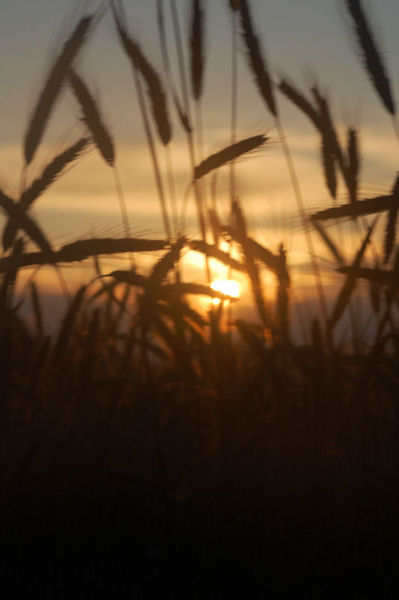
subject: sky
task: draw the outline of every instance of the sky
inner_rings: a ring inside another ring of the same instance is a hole
[[[397,145],[390,122],[365,74],[340,0],[251,0],[252,14],[275,79],[288,74],[305,92],[315,78],[330,99],[338,129],[343,133],[348,125],[359,127],[362,155],[361,193],[366,197],[389,191],[396,173]],[[97,8],[100,3],[90,0],[2,0],[0,11],[0,66],[2,77],[0,96],[0,188],[16,198],[19,189],[22,165],[22,142],[30,114],[52,60],[80,16]],[[119,46],[111,15],[107,12],[84,48],[77,66],[99,102],[106,122],[115,140],[118,168],[128,208],[130,224],[134,235],[159,238],[164,236],[152,169],[136,98],[130,66]],[[269,138],[264,148],[239,163],[237,167],[238,191],[254,236],[273,251],[282,240],[288,249],[289,263],[301,273],[301,282],[311,286],[309,262],[285,164],[271,116],[262,103],[251,78],[241,46],[239,54],[238,87],[238,137],[265,133]],[[55,245],[94,235],[123,235],[113,174],[94,149],[47,191],[34,206],[34,214]],[[203,151],[205,155],[220,149],[230,142],[231,80],[231,22],[226,0],[207,0],[205,89],[202,103]],[[284,130],[292,152],[307,210],[311,211],[331,206],[320,168],[318,136],[305,117],[280,97],[279,102]],[[76,102],[66,89],[55,109],[38,155],[27,174],[31,181],[53,155],[84,132]],[[396,92],[399,79],[399,39],[397,35],[399,4],[396,0],[365,1]],[[130,29],[160,74],[164,75],[156,24],[155,0],[125,0]],[[171,157],[179,207],[190,180],[190,171],[184,134],[174,118]],[[223,172],[218,179],[218,208],[224,216],[228,203],[228,181]],[[316,246],[322,257],[326,285],[337,283],[337,276],[322,247]],[[181,23],[186,43],[191,1],[177,0]],[[178,81],[168,10],[169,0],[163,0],[167,23],[174,81]],[[194,215],[193,197],[189,201],[189,235],[198,236]],[[83,279],[82,270],[75,269],[69,278]],[[198,258],[190,257],[191,265],[200,269]],[[158,147],[162,169],[167,159]],[[347,201],[341,184],[340,202]]]

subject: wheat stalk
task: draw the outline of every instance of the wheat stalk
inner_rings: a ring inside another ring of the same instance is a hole
[[[268,139],[265,135],[258,135],[240,140],[240,141],[229,145],[217,152],[210,155],[195,167],[194,176],[195,180],[197,180],[214,170],[259,147],[265,143]]]
[[[143,52],[137,41],[130,35],[127,32],[126,24],[123,23],[121,13],[117,11],[113,2],[112,4],[114,17],[121,44],[124,49],[134,68],[138,70],[145,82],[149,98],[151,102],[153,116],[160,139],[164,145],[169,144],[171,137],[171,127],[165,91],[160,77]]]
[[[146,285],[147,278],[133,270],[116,270],[99,277],[111,277],[118,282],[125,283],[136,286],[143,287]]]
[[[280,81],[278,85],[280,92],[296,106],[305,114],[306,114],[311,121],[318,130],[321,130],[320,117],[318,111],[313,107],[310,101],[306,98],[304,94],[297,89],[292,82],[285,78]]]
[[[313,273],[315,278],[320,306],[326,325],[328,319],[327,308],[319,269],[314,250],[311,234],[307,226],[307,221],[302,194],[290,149],[286,140],[281,121],[278,114],[277,105],[275,100],[272,82],[266,62],[262,52],[258,38],[254,30],[247,0],[240,0],[240,8],[241,24],[243,36],[247,49],[248,59],[255,78],[255,82],[267,106],[274,117],[275,124],[283,151],[297,206],[311,261]]]
[[[25,137],[24,144],[24,149],[26,165],[30,163],[33,158],[44,132],[49,117],[67,74],[72,64],[83,44],[88,34],[94,16],[86,16],[80,20],[70,38],[66,41],[62,50],[53,65],[48,75],[31,116]]]
[[[252,245],[248,241],[246,222],[245,217],[238,200],[232,201],[232,214],[237,234],[237,240],[241,246],[246,268],[251,285],[252,292],[257,310],[265,328],[269,331],[272,323],[265,304],[261,279],[258,267],[256,263]]]
[[[157,0],[157,20],[160,42],[163,62],[168,83],[176,111],[178,115],[181,124],[186,133],[191,133],[192,129],[188,116],[184,110],[172,79],[171,72],[165,26],[164,14],[162,0]]]
[[[348,275],[350,272],[356,278],[361,278],[375,284],[387,286],[391,286],[395,289],[399,288],[399,283],[394,270],[386,270],[376,267],[372,268],[366,267],[359,267],[355,268],[347,266],[337,268],[338,272]]]
[[[311,215],[311,220],[318,220],[322,221],[327,220],[347,217],[354,218],[373,214],[386,211],[398,206],[398,200],[390,194],[391,195],[384,195],[357,201],[355,204],[347,204],[323,210]]]
[[[99,151],[104,159],[110,166],[114,166],[115,156],[114,144],[110,133],[105,124],[99,108],[93,96],[84,81],[76,71],[71,68],[68,74],[70,84],[82,111],[83,119],[87,126]]]
[[[332,155],[336,160],[340,168],[344,180],[349,193],[351,203],[356,202],[356,197],[353,196],[353,187],[349,175],[347,163],[344,156],[333,121],[328,101],[326,97],[322,95],[316,84],[314,85],[311,90],[318,107],[320,130],[324,141]]]
[[[347,10],[351,17],[353,22],[353,28],[359,44],[367,73],[384,106],[393,117],[396,113],[396,108],[389,77],[374,36],[370,26],[368,17],[364,9],[360,0],[345,0]]]
[[[325,135],[322,135],[321,145],[321,149],[322,165],[328,190],[329,190],[331,197],[335,199],[337,191],[337,183],[335,163],[335,153],[329,136]]]
[[[10,220],[14,225],[16,229],[23,229],[28,235],[38,246],[46,256],[48,260],[52,260],[53,252],[51,246],[45,235],[35,221],[21,209],[19,205],[6,195],[0,190],[0,206],[6,213]]]
[[[230,296],[217,291],[207,285],[194,282],[177,282],[179,283],[163,284],[160,288],[159,293],[159,297],[163,299],[167,299],[171,297],[180,296],[188,294],[197,295],[203,295],[214,298],[218,298],[222,300],[233,300]]]
[[[193,251],[199,252],[205,254],[210,258],[216,259],[226,265],[235,270],[240,271],[245,271],[245,267],[242,263],[231,257],[228,253],[221,250],[215,245],[207,244],[200,240],[195,240],[188,242],[188,247]]]
[[[358,176],[360,168],[360,160],[358,146],[358,138],[357,131],[353,128],[349,128],[348,133],[347,153],[348,157],[347,175],[347,184],[349,188],[349,194],[352,202],[356,202],[358,194]]]
[[[151,322],[155,313],[158,300],[163,281],[179,260],[185,242],[185,238],[180,238],[177,242],[172,245],[170,249],[154,266],[150,274],[145,283],[144,294],[141,300],[140,317],[143,334],[144,336],[149,328]]]
[[[139,75],[139,68],[128,52],[130,46],[129,41],[131,41],[127,33],[126,17],[121,2],[118,9],[113,1],[111,5],[115,22],[120,39],[125,51],[130,59],[134,81],[145,132],[152,162],[154,173],[161,209],[166,236],[170,242],[171,236],[171,231],[164,190],[156,147],[154,141],[146,106],[144,92],[143,92],[141,79]],[[160,136],[168,143],[170,136],[170,128],[168,124],[168,119],[164,121],[160,112],[158,112],[158,119],[161,115],[160,124],[161,129]],[[162,130],[165,125],[165,131]]]
[[[189,43],[190,47],[191,81],[192,92],[195,100],[198,101],[202,94],[205,59],[204,54],[204,8],[202,0],[193,0],[192,5],[191,27]]]
[[[58,155],[47,164],[41,176],[33,181],[33,182],[22,194],[19,201],[19,205],[22,210],[27,210],[32,204],[49,186],[60,174],[66,166],[75,160],[81,153],[88,144],[88,139],[82,138]],[[16,231],[15,226],[9,221],[3,231],[3,246],[6,251],[9,248],[13,241]]]
[[[60,263],[80,262],[88,258],[103,255],[110,255],[122,253],[141,252],[156,252],[164,249],[168,246],[168,241],[158,240],[149,240],[138,238],[125,237],[127,238],[98,238],[84,239],[69,243],[63,246],[59,249],[53,251],[52,258],[55,262]],[[48,255],[43,252],[25,252],[20,255],[19,260],[19,267],[24,267],[36,265],[42,265],[48,263],[49,259]],[[6,272],[10,261],[9,257],[0,258],[0,273]]]
[[[254,30],[251,17],[248,0],[240,0],[239,6],[241,22],[241,26],[243,37],[246,47],[248,61],[255,77],[255,81],[261,95],[264,99],[269,109],[273,116],[277,117],[277,107],[274,96],[273,87],[264,53],[257,35]]]

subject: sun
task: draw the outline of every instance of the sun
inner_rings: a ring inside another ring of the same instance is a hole
[[[220,292],[225,295],[230,297],[231,299],[235,299],[239,298],[240,294],[240,287],[237,281],[231,280],[214,280],[211,284],[211,288],[216,291]],[[219,299],[215,299],[217,303]]]

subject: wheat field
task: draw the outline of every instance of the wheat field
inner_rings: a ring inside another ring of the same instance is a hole
[[[231,36],[231,80],[226,103],[230,126],[219,146],[208,145],[204,120],[210,41],[208,35],[210,2],[190,0],[186,20],[175,0],[154,2],[161,61],[156,63],[129,19],[122,0],[110,0],[92,12],[81,11],[58,47],[30,107],[22,142],[23,160],[18,182],[1,183],[2,241],[0,293],[1,511],[6,553],[5,598],[136,597],[194,598],[321,597],[390,597],[396,587],[399,427],[398,250],[396,234],[399,197],[399,176],[380,182],[380,193],[363,194],[361,127],[336,121],[329,94],[315,76],[305,85],[270,68],[264,33],[249,0],[231,0],[223,4]],[[156,235],[137,232],[132,216],[134,211],[116,139],[99,94],[81,68],[81,58],[105,23],[115,42],[137,104],[136,122],[142,129],[156,202]],[[39,208],[72,169],[84,169],[93,156],[110,185],[120,224],[110,232],[55,240]],[[291,219],[301,246],[301,262],[292,259],[282,223],[269,246],[248,215],[244,172],[267,162],[268,147],[274,147],[292,204]],[[340,3],[370,91],[392,130],[393,145],[399,138],[394,83],[364,2],[347,0]],[[283,118],[287,105],[312,128],[319,177],[324,187],[324,204],[309,205],[303,191],[300,164]],[[242,132],[238,118],[238,60],[269,120],[262,130]],[[65,94],[69,94],[79,118],[71,139],[48,156],[46,138]],[[184,149],[185,169],[176,166],[177,146]],[[45,286],[50,279],[54,305]]]

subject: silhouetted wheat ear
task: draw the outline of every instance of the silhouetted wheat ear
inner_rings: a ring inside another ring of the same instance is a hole
[[[360,168],[360,160],[358,148],[358,138],[357,131],[353,128],[348,128],[348,146],[347,150],[348,156],[348,182],[350,198],[351,202],[357,201],[358,180],[358,176]]]
[[[240,243],[245,261],[246,268],[251,285],[252,292],[255,304],[257,308],[260,317],[265,327],[270,328],[270,317],[266,308],[263,293],[262,284],[258,267],[255,260],[257,257],[254,252],[254,248],[247,236],[247,229],[245,216],[238,198],[232,201],[232,214],[236,230],[235,239]]]
[[[53,258],[54,262],[59,263],[81,261],[91,257],[95,258],[100,255],[105,255],[136,252],[152,252],[162,250],[168,246],[168,242],[161,240],[149,240],[138,238],[92,238],[88,239],[82,239],[65,245],[53,252]],[[48,263],[48,256],[42,252],[24,252],[20,257],[20,267],[36,265],[42,265]],[[9,263],[9,257],[0,258],[0,274],[7,270]]]
[[[242,226],[239,226],[236,232],[233,228],[227,228],[226,232],[230,234],[232,238],[241,243],[245,243],[249,252],[253,258],[261,261],[273,272],[278,275],[281,271],[282,263],[280,257],[274,254],[268,249],[263,246],[247,235],[243,241]]]
[[[180,238],[176,243],[172,245],[170,250],[156,263],[146,281],[145,285],[144,294],[141,301],[140,314],[141,325],[145,333],[147,331],[154,317],[159,299],[163,281],[174,267],[180,258],[181,252],[185,242],[185,238]]]
[[[390,270],[378,268],[377,266],[373,268],[363,267],[354,268],[345,266],[337,269],[338,272],[346,274],[351,273],[357,278],[361,278],[380,286],[392,286],[397,289],[399,286],[399,280],[395,271],[395,269]]]
[[[235,198],[232,202],[231,206],[232,212],[232,217],[233,227],[235,227],[237,231],[239,238],[244,240],[247,236],[247,228],[246,219],[240,202],[238,198]]]
[[[110,166],[114,166],[115,154],[113,140],[104,123],[102,116],[94,98],[83,80],[72,68],[69,72],[69,80],[73,91],[81,108],[84,120],[88,128],[99,151],[105,160]]]
[[[249,7],[248,0],[240,0],[240,11],[242,35],[246,46],[248,61],[253,72],[256,84],[271,113],[277,117],[277,106],[275,101],[272,82],[264,55],[257,35],[254,30]]]
[[[318,105],[315,109],[307,98],[293,86],[293,84],[283,79],[279,84],[279,88],[282,93],[309,118],[321,135],[321,160],[326,183],[328,189],[332,197],[336,199],[337,188],[337,184],[335,160],[336,153],[335,134],[331,129],[331,119],[326,120],[326,110],[321,111],[321,106],[323,99],[315,86],[313,91]],[[324,109],[329,109],[324,102]]]
[[[386,227],[385,226],[384,249],[384,263],[388,262],[392,253],[394,247],[396,235],[396,229],[397,219],[399,204],[399,174],[398,174],[395,181],[392,191],[392,196],[395,204],[390,209],[388,213]]]
[[[349,192],[351,201],[353,200],[351,193],[351,184],[349,179],[347,163],[344,156],[332,118],[329,104],[327,99],[320,91],[317,85],[315,85],[310,89],[314,97],[318,108],[320,129],[324,142],[329,149],[335,156],[336,162],[339,167],[347,188]]]
[[[187,133],[191,133],[192,129],[188,116],[183,108],[171,76],[171,73],[167,40],[162,2],[164,0],[157,0],[157,20],[160,42],[163,62],[168,80],[169,87],[173,102],[182,127]]]
[[[207,285],[193,282],[177,282],[179,283],[165,284],[160,287],[159,296],[165,298],[172,296],[179,296],[187,294],[199,295],[203,295],[215,298],[224,299],[231,299],[231,297],[215,290]]]
[[[186,113],[183,109],[182,105],[177,94],[175,90],[172,90],[172,95],[175,106],[176,111],[178,115],[180,122],[183,128],[187,133],[191,133],[192,131],[192,127],[190,123],[189,119]]]
[[[170,142],[171,136],[171,127],[168,110],[166,94],[160,77],[143,52],[138,42],[128,35],[126,27],[122,22],[121,16],[112,3],[113,12],[121,44],[132,64],[133,68],[137,69],[143,78],[146,84],[147,92],[151,102],[153,115],[159,136],[163,144],[166,145]]]
[[[337,183],[335,163],[335,153],[331,141],[330,137],[322,134],[321,149],[321,157],[323,169],[327,186],[332,198],[336,198],[337,188]]]
[[[204,18],[205,16],[203,2],[202,0],[193,0],[192,5],[192,12],[189,45],[190,49],[191,79],[192,90],[194,99],[198,101],[202,94],[204,69],[205,60],[204,53]]]
[[[397,207],[397,201],[391,194],[389,195],[379,196],[358,201],[354,203],[348,203],[340,206],[334,207],[320,211],[311,215],[311,220],[315,219],[321,221],[348,217],[353,218],[360,216],[364,216],[379,213]]]
[[[367,72],[379,96],[387,110],[392,115],[396,115],[396,108],[389,78],[375,39],[370,26],[369,20],[360,0],[345,0],[348,11],[353,21],[354,30],[357,37],[361,52]]]
[[[317,85],[315,85],[310,89],[316,101],[319,118],[319,124],[322,135],[326,137],[337,159],[340,166],[344,164],[343,155],[338,139],[331,114],[330,107],[327,99],[320,91]]]
[[[116,270],[100,277],[112,277],[115,281],[123,283],[127,283],[127,284],[140,287],[144,287],[146,283],[147,278],[133,270],[126,271],[124,270]]]
[[[221,236],[223,232],[223,228],[221,223],[216,208],[208,208],[208,219],[211,229],[214,241],[217,246]]]
[[[208,244],[200,240],[193,240],[188,243],[189,248],[194,251],[202,253],[206,255],[210,258],[213,258],[229,266],[235,270],[244,271],[245,269],[244,265],[240,262],[230,256],[228,253],[221,250],[215,245]]]
[[[185,239],[181,238],[176,243],[172,245],[170,250],[155,264],[148,279],[148,289],[152,291],[158,287],[179,260],[182,249],[185,243]]]
[[[82,239],[65,245],[56,253],[60,261],[67,260],[79,260],[95,255],[134,252],[153,252],[161,250],[167,246],[167,242],[162,240],[150,240],[130,237],[128,238],[100,238]]]
[[[45,168],[41,176],[32,182],[29,188],[22,193],[19,203],[19,205],[23,210],[27,210],[31,205],[47,188],[60,174],[66,166],[72,162],[77,158],[87,145],[89,141],[87,138],[81,138],[77,142],[55,157]],[[14,239],[16,231],[15,225],[10,220],[6,225],[3,232],[3,246],[6,251],[9,248]]]
[[[20,199],[20,203],[23,208],[28,208],[36,198],[38,198],[47,188],[62,172],[68,165],[78,158],[89,143],[89,139],[82,137],[76,142],[57,155],[47,164],[39,178],[35,179],[28,189],[23,192]]]
[[[31,116],[25,137],[24,146],[25,161],[27,165],[31,162],[44,132],[48,119],[67,75],[68,71],[82,46],[88,34],[94,16],[86,16],[80,20],[74,31],[70,37],[65,43],[63,48],[52,67],[47,77],[46,81],[37,101],[36,105]]]
[[[318,112],[318,110],[314,108],[310,102],[291,82],[286,79],[282,79],[278,85],[279,90],[296,106],[305,114],[306,114],[318,130],[320,129],[320,118]]]
[[[22,210],[19,205],[1,191],[0,192],[0,206],[14,224],[16,228],[24,230],[28,235],[37,245],[42,251],[48,260],[54,255],[50,244],[45,235],[35,221]]]
[[[195,181],[206,175],[213,170],[217,169],[231,161],[263,145],[268,139],[265,135],[257,135],[242,140],[226,147],[220,151],[210,155],[195,167],[194,175]]]

